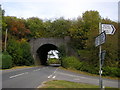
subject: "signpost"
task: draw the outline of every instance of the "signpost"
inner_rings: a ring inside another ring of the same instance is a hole
[[[116,30],[114,26],[111,24],[101,24],[102,28],[102,32],[105,31],[107,33],[105,34],[109,34],[113,35],[114,34]]]
[[[99,81],[100,88],[103,89],[103,84],[102,79],[101,75],[102,77],[102,67],[104,62],[105,56],[106,51],[104,50],[105,51],[100,51],[102,50],[101,46],[104,42],[105,44],[106,38],[106,34],[114,35],[112,34],[114,34],[116,30],[114,26],[110,24],[103,24],[99,23],[99,34],[95,39],[95,45],[96,47],[99,46],[99,60],[100,68],[99,72],[100,76]]]
[[[98,36],[96,37],[95,41],[95,45],[96,47],[104,43],[105,43],[106,39],[106,35],[105,31],[103,32]]]
[[[103,66],[105,58],[106,51],[104,49],[101,53],[101,65]]]

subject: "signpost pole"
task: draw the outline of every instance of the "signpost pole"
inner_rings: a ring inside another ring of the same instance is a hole
[[[99,76],[100,74],[99,81],[99,85],[101,90],[103,90],[103,86],[102,77],[102,67],[104,60],[105,55],[105,51],[100,51],[102,50],[102,46],[101,46],[104,42],[105,44],[106,38],[106,34],[110,34],[113,35],[114,34],[116,29],[115,28],[112,24],[103,24],[99,23],[99,37],[98,35],[95,39],[95,45],[96,47],[99,46]]]
[[[99,79],[99,83],[101,90],[102,90],[103,87],[102,82],[102,76],[101,78],[102,74],[102,70],[101,59],[101,50],[102,48],[100,44],[99,49],[99,64],[100,64],[99,68],[100,68],[99,72],[100,76]],[[99,23],[99,33],[100,35],[102,31],[101,28],[101,23]],[[100,40],[101,42],[101,37]]]

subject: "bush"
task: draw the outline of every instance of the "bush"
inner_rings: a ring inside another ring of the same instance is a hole
[[[65,47],[66,46],[62,45],[58,48],[58,51],[61,53],[58,54],[60,59],[64,58],[65,56],[66,58],[66,54]]]
[[[27,65],[27,66],[35,64],[34,63],[34,62],[33,58],[31,54],[30,47],[29,43],[25,42],[21,42],[20,47],[22,50],[22,65]]]
[[[89,72],[90,73],[94,74],[98,74],[99,68],[96,66],[89,64],[86,62],[81,62],[79,69],[81,71]]]
[[[111,67],[107,66],[103,68],[103,75],[106,76],[107,76],[120,77],[120,68],[115,67]]]
[[[62,60],[62,65],[64,68],[68,68],[77,69],[78,70],[79,69],[81,64],[79,60],[76,58],[72,56],[68,57],[64,57]]]
[[[2,67],[0,67],[0,68],[4,69],[8,69],[12,67],[12,58],[9,54],[5,53],[4,53],[0,55],[1,58],[2,56]]]
[[[31,55],[30,51],[30,47],[29,43],[28,43],[24,41],[23,42],[17,41],[13,39],[10,39],[8,42],[7,51],[12,57],[13,62],[14,66],[30,65],[34,64],[34,61]]]
[[[59,60],[55,58],[51,58],[46,62],[49,64],[60,64],[60,60]]]

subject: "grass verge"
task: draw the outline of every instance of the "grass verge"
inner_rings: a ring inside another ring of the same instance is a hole
[[[59,68],[61,69],[73,72],[86,75],[94,76],[99,77],[99,75],[93,74],[86,72],[81,71],[73,69],[69,69],[68,67],[68,69],[61,67]],[[116,77],[104,76],[101,77],[104,78],[116,80],[120,80],[120,78]]]
[[[94,90],[100,90],[99,87],[100,86],[88,84],[80,83],[73,82],[62,80],[51,80],[53,81],[44,82],[42,86],[43,87],[37,87],[40,88],[97,88]],[[112,90],[120,90],[116,88],[115,88]],[[110,89],[110,87],[105,87],[108,88]],[[111,89],[112,89],[112,88],[111,87]]]
[[[31,65],[33,66],[16,66],[9,69],[0,69],[3,70],[7,70],[20,69],[24,68],[37,67],[41,67],[39,66]]]

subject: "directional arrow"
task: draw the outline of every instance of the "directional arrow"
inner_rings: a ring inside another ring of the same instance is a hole
[[[107,33],[105,34],[109,34],[113,35],[114,34],[116,30],[114,26],[111,24],[102,24],[102,32],[105,31]]]

